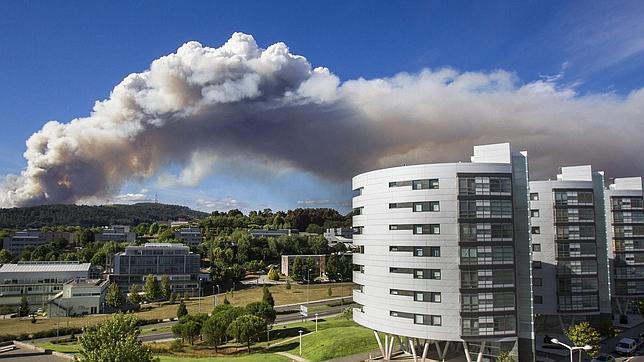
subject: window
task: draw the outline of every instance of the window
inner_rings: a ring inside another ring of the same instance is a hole
[[[536,286],[542,286],[542,278],[533,278],[533,285]]]
[[[540,227],[538,226],[532,226],[531,229],[531,233],[534,234],[540,234]]]
[[[511,189],[512,189],[510,177],[467,176],[463,177],[459,177],[459,195],[484,195],[507,196],[511,195]]]
[[[430,256],[435,257],[440,257],[440,247],[430,247]]]
[[[532,251],[535,252],[540,252],[541,250],[541,244],[532,244]]]
[[[353,228],[353,234],[359,234],[357,235],[363,234],[363,228],[365,227],[361,226],[356,226],[354,227]]]
[[[389,187],[398,187],[411,186],[411,181],[399,181],[395,182],[389,182]]]
[[[533,201],[539,201],[539,194],[537,193],[530,193],[530,200]]]
[[[413,225],[413,233],[416,234],[440,234],[440,225],[438,224],[419,224],[417,225]]]
[[[442,323],[441,316],[437,315],[428,315],[416,314],[414,317],[414,322],[415,324],[419,324],[437,326],[441,326]]]
[[[534,295],[534,304],[543,304],[543,297],[539,295]]]
[[[363,187],[360,187],[360,188],[353,190],[353,195],[354,197],[361,196],[363,192]]]
[[[538,209],[534,209],[530,210],[530,213],[531,217],[536,218],[540,217],[540,213]]]
[[[422,180],[416,180],[412,181],[412,189],[416,190],[427,189],[438,189],[439,187],[439,183],[438,179],[426,179]]]
[[[413,205],[413,211],[416,212],[435,212],[440,211],[439,201],[430,201],[428,202],[414,202]]]
[[[353,211],[353,215],[362,215],[363,213],[363,207],[357,207],[359,208],[354,208]]]
[[[541,269],[542,267],[542,262],[540,261],[533,261],[532,264],[533,269]]]

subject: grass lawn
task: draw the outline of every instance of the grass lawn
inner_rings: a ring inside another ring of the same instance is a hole
[[[25,333],[33,333],[38,331],[55,329],[59,322],[61,327],[82,327],[99,323],[111,316],[108,315],[91,316],[44,319],[39,319],[33,324],[29,318],[22,319],[18,318],[6,319],[0,319],[0,335],[8,334],[17,335]],[[293,282],[291,290],[286,290],[283,284],[269,287],[277,306],[307,301],[307,285],[299,285]],[[311,284],[309,292],[310,301],[339,297],[341,288],[343,296],[351,296],[354,283],[342,283],[342,289],[339,284]],[[152,308],[135,313],[136,317],[142,319],[162,319],[176,317],[177,304],[167,304],[161,303],[161,305],[151,304]],[[231,304],[244,305],[256,301],[260,301],[262,297],[262,287],[252,287],[226,294]],[[189,313],[196,313],[200,311],[208,314],[214,307],[214,296],[202,297],[200,303],[197,298],[193,298],[186,302]],[[330,285],[333,290],[333,294],[330,298],[326,291]],[[222,295],[218,298],[220,303],[224,301]]]
[[[158,327],[154,328],[148,327],[143,327],[139,330],[141,330],[141,335],[154,334],[160,333],[171,332],[172,330],[172,326],[164,326],[162,327]]]
[[[366,352],[379,348],[372,331],[358,325],[354,322],[346,319],[336,318],[319,324],[319,332],[305,335],[302,337],[303,357],[311,361],[323,361],[334,358],[346,356],[358,353]],[[296,340],[283,346],[286,347],[291,347],[287,352],[297,355],[299,354],[299,342]],[[315,327],[314,323],[307,323],[307,327],[314,331]],[[281,346],[276,347],[278,350]]]
[[[48,349],[63,353],[78,353],[81,348],[80,344],[76,342],[55,343],[47,342],[41,343],[36,343],[36,346],[46,349]]]

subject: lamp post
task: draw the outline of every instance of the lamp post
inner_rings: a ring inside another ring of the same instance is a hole
[[[343,277],[341,273],[338,273],[338,274],[340,277],[340,282],[341,296],[341,312],[343,312],[344,311],[343,306],[343,287],[342,283],[343,281]]]
[[[214,303],[216,307],[217,305],[218,299],[218,295],[220,292],[220,287],[217,283],[216,288],[217,286],[217,294],[214,293],[214,287],[215,287],[213,284],[213,294],[215,294],[214,297]]]
[[[298,331],[299,335],[299,353],[301,357],[302,354],[302,336],[303,330],[300,330]]]
[[[579,350],[579,361],[581,361],[581,357],[582,351],[588,351],[592,350],[592,346],[588,345],[581,347],[570,346],[565,344],[561,342],[558,339],[554,338],[550,341],[554,344],[558,344],[567,348],[570,352],[570,361],[573,362],[573,356],[574,350]]]
[[[315,323],[316,333],[318,330],[318,313],[315,313]]]

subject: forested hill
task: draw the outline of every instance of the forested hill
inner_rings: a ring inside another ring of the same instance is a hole
[[[136,225],[140,223],[150,223],[171,220],[191,220],[208,216],[207,213],[196,211],[184,206],[149,203],[139,203],[130,205],[106,205],[98,206],[64,205],[44,205],[32,207],[0,209],[0,228],[39,228],[45,226],[56,226],[60,225],[89,227],[96,226],[105,226],[117,224],[130,225]]]

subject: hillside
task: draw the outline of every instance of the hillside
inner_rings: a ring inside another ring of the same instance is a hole
[[[106,226],[114,224],[135,225],[143,222],[150,223],[159,221],[203,218],[209,214],[197,211],[184,206],[149,203],[139,203],[130,205],[108,205],[96,206],[74,205],[44,205],[32,207],[0,209],[0,228],[37,228],[45,226],[70,225],[77,225],[86,227],[99,226]]]

